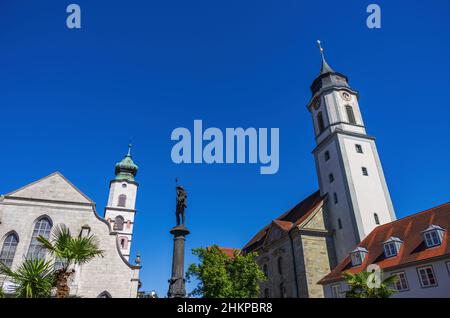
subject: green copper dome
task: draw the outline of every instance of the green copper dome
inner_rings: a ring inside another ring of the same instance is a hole
[[[127,155],[120,162],[116,163],[115,168],[115,176],[116,174],[115,180],[125,180],[134,182],[135,181],[134,177],[136,176],[138,170],[138,166],[136,165],[132,159],[131,152],[131,145],[130,143]]]

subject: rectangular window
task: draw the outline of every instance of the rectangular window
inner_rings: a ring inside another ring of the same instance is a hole
[[[324,157],[325,161],[328,161],[330,159],[330,155],[329,151],[327,151],[324,153]]]
[[[348,122],[351,124],[356,124],[356,122],[352,107],[348,105],[347,104],[346,109],[348,120]]]
[[[363,153],[362,146],[360,144],[356,144],[355,146],[356,150],[357,153],[361,153],[362,154]]]
[[[324,131],[325,127],[324,123],[323,118],[322,112],[319,111],[317,115],[317,120],[319,129],[319,133],[322,133]]]
[[[329,181],[330,183],[334,182],[334,175],[333,174],[329,174]]]
[[[422,288],[423,287],[430,287],[437,286],[437,282],[435,276],[432,266],[423,266],[425,267],[418,268],[418,273]]]
[[[447,262],[446,264],[449,276],[450,276],[450,262]]]
[[[433,247],[439,245],[440,245],[440,239],[436,231],[435,230],[431,230],[433,231],[425,232],[425,238],[427,247]]]
[[[362,175],[364,176],[368,176],[368,171],[366,167],[362,167]]]
[[[336,284],[331,286],[332,297],[335,298],[343,298],[343,294],[341,289],[341,285],[340,284]]]
[[[394,273],[393,275],[397,276],[397,280],[394,284],[394,288],[399,292],[406,291],[409,289],[408,284],[405,273],[403,272],[397,272],[399,273]]]
[[[334,204],[337,204],[338,203],[338,199],[337,194],[335,191],[333,195],[334,199]]]
[[[385,256],[388,257],[396,256],[397,255],[397,251],[395,243],[386,243],[388,244],[384,244],[384,246]]]

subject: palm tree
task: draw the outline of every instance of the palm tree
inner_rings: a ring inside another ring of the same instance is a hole
[[[69,296],[70,290],[68,284],[68,280],[75,271],[73,266],[87,263],[96,257],[100,256],[103,257],[103,251],[99,249],[97,238],[93,235],[85,237],[72,237],[69,229],[65,225],[60,225],[55,230],[50,241],[40,235],[37,239],[41,244],[43,248],[49,251],[49,252],[56,260],[60,268],[55,270],[56,280],[56,298],[65,298]]]
[[[49,297],[53,286],[54,286],[55,278],[51,262],[47,262],[43,259],[26,259],[16,271],[11,270],[11,269],[0,261],[0,273],[9,277],[14,286],[14,292],[16,297],[27,298],[36,298]]]
[[[345,298],[388,298],[396,292],[392,287],[397,280],[397,276],[390,276],[381,281],[380,286],[372,288],[368,286],[368,283],[371,278],[370,276],[372,273],[367,271],[363,271],[355,274],[347,273],[343,273],[344,278],[350,288],[345,294]]]

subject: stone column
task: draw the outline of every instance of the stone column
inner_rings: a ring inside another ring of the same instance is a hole
[[[168,298],[182,298],[186,296],[185,284],[184,273],[184,264],[185,242],[186,236],[190,233],[188,229],[183,225],[178,225],[171,229],[170,233],[174,236],[174,243],[172,265],[172,273],[171,277],[169,281],[169,285]]]

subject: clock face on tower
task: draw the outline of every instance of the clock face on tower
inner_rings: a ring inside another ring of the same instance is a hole
[[[346,101],[350,101],[351,99],[351,95],[347,92],[341,92],[341,97]]]

